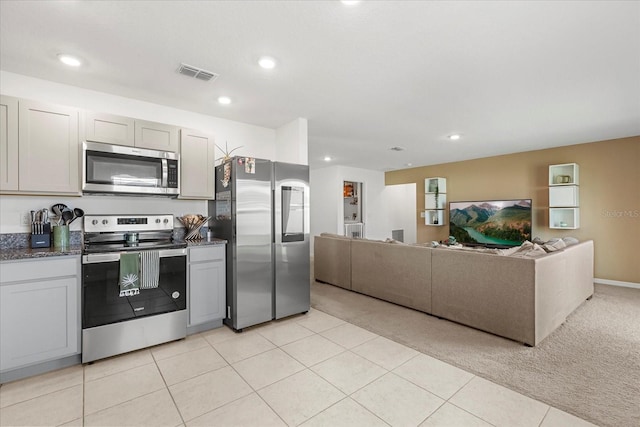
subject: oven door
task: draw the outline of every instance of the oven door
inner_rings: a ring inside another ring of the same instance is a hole
[[[91,142],[83,142],[83,193],[118,193],[162,195],[175,195],[179,194],[178,177],[178,156],[174,153],[97,143]]]
[[[82,328],[86,329],[133,319],[182,310],[186,310],[186,249],[168,249],[159,251],[159,280],[157,288],[147,289],[141,289],[138,295],[120,297],[119,277],[120,273],[120,253],[105,253],[82,255],[82,298],[83,304],[82,309],[83,317]]]

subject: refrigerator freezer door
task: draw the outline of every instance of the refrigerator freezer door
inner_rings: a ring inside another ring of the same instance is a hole
[[[274,167],[275,173],[275,217],[274,221],[275,235],[275,260],[274,315],[276,319],[308,311],[310,306],[309,220],[309,177],[308,166],[283,163],[276,162]]]
[[[269,321],[273,319],[272,305],[273,297],[272,247],[272,164],[269,160],[238,158],[234,158],[232,205],[234,221],[235,272],[233,296],[234,300],[231,310],[234,329],[239,329]],[[246,164],[247,160],[253,163]]]

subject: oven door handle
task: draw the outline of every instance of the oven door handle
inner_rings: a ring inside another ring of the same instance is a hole
[[[83,255],[82,259],[82,263],[85,264],[101,263],[110,262],[119,262],[121,253],[133,253],[131,252],[118,252],[116,253],[109,253],[89,254]],[[187,250],[186,248],[180,248],[178,249],[169,249],[159,250],[159,257],[161,258],[177,256],[186,256]],[[140,253],[138,252],[132,252],[135,253]]]
[[[104,254],[88,254],[82,256],[82,264],[104,263],[109,262],[119,262],[120,258],[120,253],[106,253]]]

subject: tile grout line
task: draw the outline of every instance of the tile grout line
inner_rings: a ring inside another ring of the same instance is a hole
[[[551,409],[551,407],[550,405],[546,405],[548,406],[547,410],[541,420],[539,424],[538,423],[538,427],[542,426]]]
[[[183,425],[186,425],[186,421],[184,419],[183,415],[178,406],[173,395],[170,390],[162,371],[158,365],[158,361],[153,353],[154,352],[151,352],[151,356],[153,359],[157,369],[161,377],[167,391],[181,420]]]
[[[85,384],[86,366],[82,364],[82,378],[83,376],[82,387],[82,426],[84,427],[85,423],[85,409],[86,389]]]
[[[79,385],[84,385],[82,384],[76,384],[70,386],[51,391],[47,393],[31,397],[27,399],[16,402],[1,408],[0,407],[0,411],[5,410],[8,408],[40,398],[42,398],[46,396],[66,390],[68,390]],[[16,380],[19,381],[21,380]]]
[[[481,420],[486,423],[492,426],[496,426],[497,425],[492,422],[491,422],[476,414],[470,412],[466,409],[459,406],[451,402],[447,401],[446,403],[448,403],[458,409],[461,410],[470,415]]]
[[[152,394],[161,390],[161,388],[148,392],[119,403],[106,407],[94,412],[85,415],[84,394],[83,392],[83,426],[84,424],[84,416],[91,416],[99,413],[116,407],[132,401],[139,398]],[[145,367],[156,363],[152,362],[146,364],[129,369],[123,370],[115,374],[126,372],[138,368]],[[164,384],[164,379],[156,364],[156,369],[158,369],[158,373],[160,374]],[[103,378],[98,379],[89,381],[91,383]],[[84,389],[84,383],[83,385],[83,391]],[[107,378],[108,376],[102,377]]]
[[[234,371],[253,391],[259,399],[261,399],[278,418],[282,420],[282,421],[285,425],[289,425],[288,424],[282,417],[267,401],[262,397],[258,391],[270,386],[270,385],[275,384],[275,382],[271,384],[265,386],[260,389],[256,389],[250,384],[245,379],[235,368],[233,365],[229,365]],[[288,378],[291,376],[304,371],[302,370],[297,372],[286,377],[284,378]],[[246,395],[232,401],[234,402],[247,396],[249,395]],[[221,407],[213,409],[211,412],[214,411],[220,408]],[[226,404],[221,406],[222,407],[231,403],[233,402],[230,402]],[[281,348],[277,347],[275,347],[279,349]],[[280,381],[283,379],[279,380]]]
[[[439,410],[445,405],[447,404],[447,400],[443,400],[434,411],[431,412],[428,416],[418,423],[418,427],[431,417]]]

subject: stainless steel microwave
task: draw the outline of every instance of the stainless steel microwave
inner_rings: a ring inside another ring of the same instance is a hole
[[[83,175],[82,189],[84,193],[102,193],[173,196],[179,195],[179,155],[176,153],[99,143],[86,141],[82,145]]]

